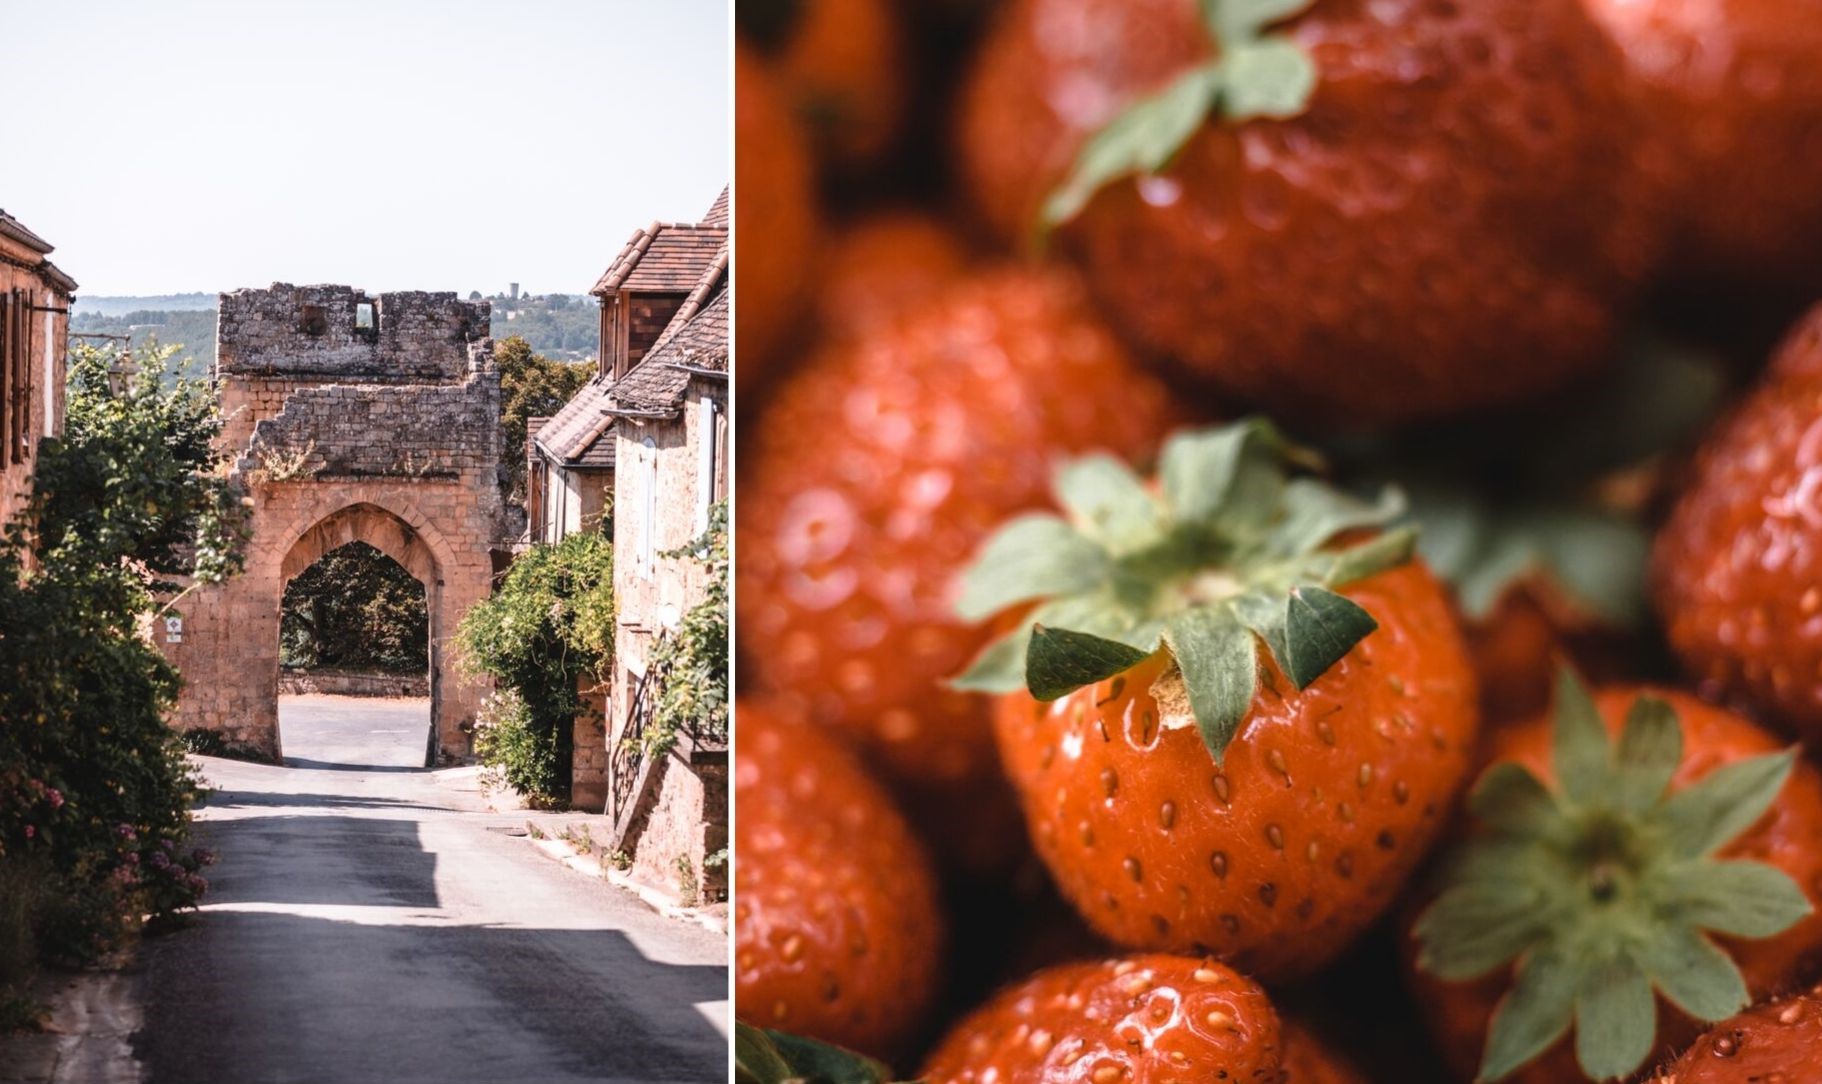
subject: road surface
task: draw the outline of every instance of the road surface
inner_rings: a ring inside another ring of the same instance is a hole
[[[144,957],[145,1024],[135,1043],[151,1084],[350,1084],[717,1081],[728,1078],[726,938],[652,912],[628,894],[548,860],[522,839],[524,817],[486,811],[470,768],[430,772],[404,768],[424,732],[400,725],[400,702],[314,697],[302,715],[283,705],[284,744],[297,760],[285,768],[209,759],[204,773],[217,790],[200,814],[203,841],[221,854],[203,910],[190,928],[146,942]],[[313,718],[329,730],[312,736]]]

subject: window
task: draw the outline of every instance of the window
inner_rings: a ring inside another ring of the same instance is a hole
[[[328,323],[323,305],[304,305],[302,311],[299,328],[303,334],[313,337],[322,336],[328,329]]]
[[[355,317],[355,327],[357,331],[374,331],[376,326],[375,317],[375,305],[371,302],[360,302],[356,304]]]
[[[717,496],[717,476],[719,465],[719,428],[717,403],[706,397],[698,401],[698,424],[696,438],[699,448],[697,463],[695,532],[698,536],[707,529],[711,507]]]
[[[30,354],[30,321],[34,300],[30,293],[15,290],[0,296],[0,465],[21,464],[30,457],[33,445],[30,414],[34,371]]]
[[[639,490],[639,520],[637,528],[636,564],[648,579],[652,575],[654,562],[657,474],[656,446],[652,438],[646,437],[642,442],[638,468]]]

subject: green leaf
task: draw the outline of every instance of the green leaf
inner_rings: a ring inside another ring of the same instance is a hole
[[[1522,837],[1545,838],[1552,835],[1562,820],[1562,812],[1556,798],[1528,768],[1513,761],[1501,761],[1489,767],[1469,794],[1469,810],[1494,831]]]
[[[1377,628],[1377,622],[1363,609],[1349,599],[1320,587],[1306,585],[1291,589],[1286,612],[1285,638],[1288,658],[1283,660],[1287,672],[1298,689],[1305,689],[1350,651],[1358,642]]]
[[[1163,90],[1132,105],[1089,139],[1079,154],[1068,179],[1048,199],[1043,209],[1043,224],[1051,227],[1067,222],[1080,213],[1099,190],[1116,180],[1133,174],[1158,172],[1173,158],[1202,125],[1214,105],[1221,86],[1220,64],[1211,62],[1185,72]]]
[[[1659,898],[1676,900],[1676,918],[1689,925],[1729,936],[1765,939],[1783,932],[1810,914],[1814,908],[1797,883],[1786,872],[1765,863],[1746,860],[1723,861],[1704,860],[1680,864],[1665,874],[1662,883],[1652,887]]]
[[[1559,667],[1554,705],[1554,767],[1564,794],[1574,803],[1585,804],[1606,798],[1612,773],[1608,735],[1589,692],[1573,669],[1565,665]]]
[[[1202,7],[1205,20],[1211,31],[1224,43],[1249,39],[1256,36],[1261,29],[1274,23],[1282,21],[1307,9],[1314,0],[1203,0]]]
[[[816,1040],[737,1022],[735,1042],[737,1080],[742,1084],[887,1084],[894,1075],[884,1064],[855,1052]]]
[[[1191,709],[1203,739],[1218,764],[1225,750],[1249,712],[1256,691],[1258,642],[1253,633],[1225,609],[1195,608],[1173,616],[1166,622],[1165,639],[1183,675]]]
[[[1616,798],[1621,808],[1641,813],[1650,808],[1663,796],[1682,759],[1682,732],[1677,716],[1667,703],[1655,697],[1642,694],[1634,701],[1623,727],[1615,759]]]
[[[1296,478],[1284,485],[1282,499],[1283,517],[1266,538],[1264,547],[1268,552],[1285,556],[1301,556],[1315,552],[1340,533],[1351,530],[1384,526],[1406,512],[1403,494],[1395,487],[1384,487],[1374,501],[1366,501],[1312,478]]]
[[[1679,854],[1690,857],[1711,854],[1757,822],[1774,801],[1795,765],[1796,749],[1762,755],[1723,765],[1693,784],[1672,794],[1661,806],[1656,818],[1670,833]]]
[[[1072,594],[1091,589],[1104,580],[1109,570],[1105,552],[1057,516],[1038,513],[1017,517],[995,533],[963,576],[961,593],[955,608],[965,621],[980,621],[1018,603],[1051,596]]]
[[[1223,112],[1231,120],[1244,120],[1256,117],[1279,119],[1295,116],[1306,109],[1317,82],[1318,72],[1311,56],[1286,36],[1274,36],[1228,48],[1223,57]]]
[[[1287,601],[1285,596],[1254,587],[1226,600],[1226,605],[1239,621],[1263,640],[1281,667],[1288,667],[1289,650],[1286,643]]]
[[[1420,943],[1418,966],[1446,982],[1474,980],[1509,962],[1536,944],[1547,932],[1539,892],[1503,882],[1462,883],[1443,892],[1420,917],[1413,930]]]
[[[1106,454],[1092,454],[1067,462],[1057,473],[1054,486],[1060,503],[1078,524],[1083,533],[1099,541],[1115,553],[1132,550],[1158,540],[1164,532],[1164,511],[1146,489],[1142,480],[1124,463]]]
[[[1644,586],[1652,535],[1642,522],[1604,512],[1572,509],[1551,509],[1517,513],[1503,529],[1521,532],[1551,578],[1569,597],[1609,624],[1622,629],[1639,628],[1650,615]]]
[[[1289,493],[1284,478],[1286,443],[1273,424],[1263,418],[1250,418],[1227,425],[1173,436],[1164,447],[1160,462],[1161,487],[1166,501],[1179,520],[1187,523],[1244,527],[1264,523],[1278,513],[1279,501]]]
[[[1745,1007],[1750,1000],[1743,978],[1731,957],[1699,933],[1686,927],[1666,926],[1655,936],[1643,940],[1633,947],[1634,958],[1662,995],[1690,1016],[1709,1022],[1722,1020]]]
[[[1032,696],[1041,701],[1055,700],[1075,690],[1121,673],[1147,658],[1149,654],[1119,642],[1091,634],[1036,625],[1032,630],[1027,653],[1026,684]]]
[[[950,681],[951,686],[959,690],[995,694],[1004,694],[1025,690],[1026,658],[1030,635],[1029,625],[1022,624],[1019,628],[996,640],[980,652],[964,672]]]
[[[1410,526],[1384,532],[1366,541],[1334,553],[1332,562],[1323,577],[1324,584],[1333,587],[1343,586],[1407,563],[1413,556],[1416,546],[1416,530]]]
[[[1651,986],[1629,958],[1616,957],[1591,966],[1583,975],[1576,1003],[1576,1057],[1584,1072],[1595,1081],[1628,1076],[1643,1064],[1654,1044],[1657,1012]]]
[[[1555,1044],[1569,1028],[1580,979],[1580,962],[1556,946],[1547,946],[1532,953],[1520,967],[1515,984],[1494,1013],[1478,1077],[1482,1081],[1499,1081]]]

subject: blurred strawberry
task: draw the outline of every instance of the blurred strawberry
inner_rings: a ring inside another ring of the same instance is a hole
[[[908,210],[891,210],[874,213],[834,230],[824,253],[820,286],[816,300],[820,331],[827,336],[863,336],[898,315],[934,297],[963,276],[973,260],[952,228],[926,213]]]
[[[797,320],[808,268],[814,265],[816,231],[813,180],[800,131],[777,97],[778,92],[763,62],[737,43],[735,50],[735,257],[737,385],[741,393],[758,389]]]
[[[745,41],[766,55],[787,98],[810,133],[820,154],[837,166],[849,168],[875,164],[890,147],[901,126],[907,94],[904,31],[891,0],[744,0],[736,6],[737,25]]]

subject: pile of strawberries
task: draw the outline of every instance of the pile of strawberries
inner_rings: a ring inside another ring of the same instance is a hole
[[[1822,612],[1822,306],[1822,184],[1822,0],[742,0],[737,9],[736,239],[739,468],[736,526],[735,972],[741,1081],[1123,1084],[1653,1080],[1668,1084],[1822,1081],[1822,769]]]

